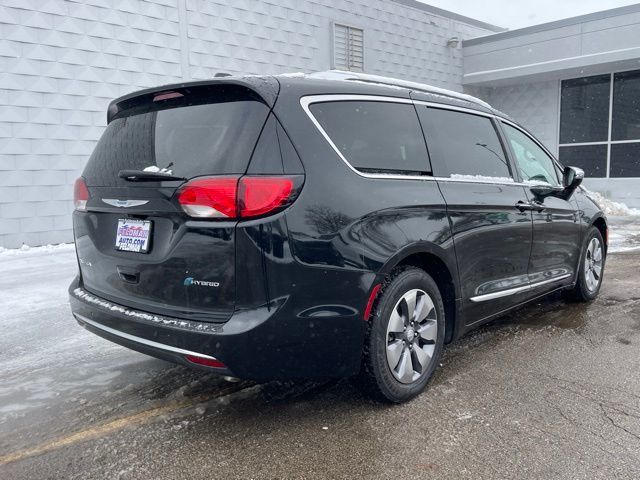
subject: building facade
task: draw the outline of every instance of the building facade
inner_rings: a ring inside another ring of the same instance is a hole
[[[584,167],[590,176],[586,186],[640,207],[640,168],[636,153],[640,154],[640,52],[640,6],[636,5],[519,30],[511,31],[411,0],[0,0],[0,247],[13,248],[71,241],[72,187],[106,124],[106,107],[112,99],[138,89],[175,82],[211,78],[217,73],[256,74],[320,71],[337,68],[395,77],[476,94],[524,124],[566,162]]]
[[[311,72],[338,67],[432,83],[438,86],[462,90],[462,50],[459,41],[500,31],[497,27],[410,0],[0,0],[0,246],[8,248],[71,241],[72,187],[106,124],[106,106],[114,98],[142,88],[180,81],[211,78],[218,72],[237,74],[271,74],[296,71]]]
[[[466,90],[479,96],[525,125],[559,156],[561,163],[582,167],[586,173],[585,186],[634,207],[640,207],[640,4],[629,6],[464,41],[463,51],[464,85]]]

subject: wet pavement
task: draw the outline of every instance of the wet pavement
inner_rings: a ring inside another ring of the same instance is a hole
[[[640,478],[640,252],[619,253],[609,257],[603,290],[598,300],[590,305],[566,304],[557,294],[483,327],[448,347],[430,388],[415,400],[396,407],[371,402],[349,381],[315,384],[273,384],[231,383],[129,351],[86,332],[71,319],[66,301],[66,287],[75,273],[74,253],[68,252],[0,258],[4,274],[0,280],[0,303],[3,307],[3,331],[0,348],[0,479],[83,479],[380,478]]]

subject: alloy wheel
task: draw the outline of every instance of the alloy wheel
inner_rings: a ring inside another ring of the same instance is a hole
[[[438,330],[437,313],[433,300],[424,290],[414,289],[405,293],[396,304],[392,312],[387,328],[387,340],[386,353],[388,366],[396,379],[401,383],[408,384],[417,381],[428,369],[434,353]]]
[[[584,262],[584,269],[586,285],[590,292],[594,292],[597,288],[602,277],[603,259],[603,252],[601,242],[596,238],[592,238],[588,245]]]

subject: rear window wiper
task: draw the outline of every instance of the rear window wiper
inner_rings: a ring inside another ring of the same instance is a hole
[[[119,177],[125,180],[133,182],[156,181],[186,181],[188,178],[174,175],[169,173],[139,170],[120,170],[118,174]]]

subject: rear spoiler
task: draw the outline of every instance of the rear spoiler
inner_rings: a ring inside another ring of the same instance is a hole
[[[205,93],[218,87],[226,85],[240,87],[252,92],[262,99],[272,109],[279,92],[280,84],[274,76],[246,76],[244,77],[224,77],[202,81],[171,84],[137,91],[118,98],[109,103],[107,114],[107,125],[124,112],[145,105],[152,105],[155,98],[160,97],[164,92],[167,100],[176,99],[194,94]]]

